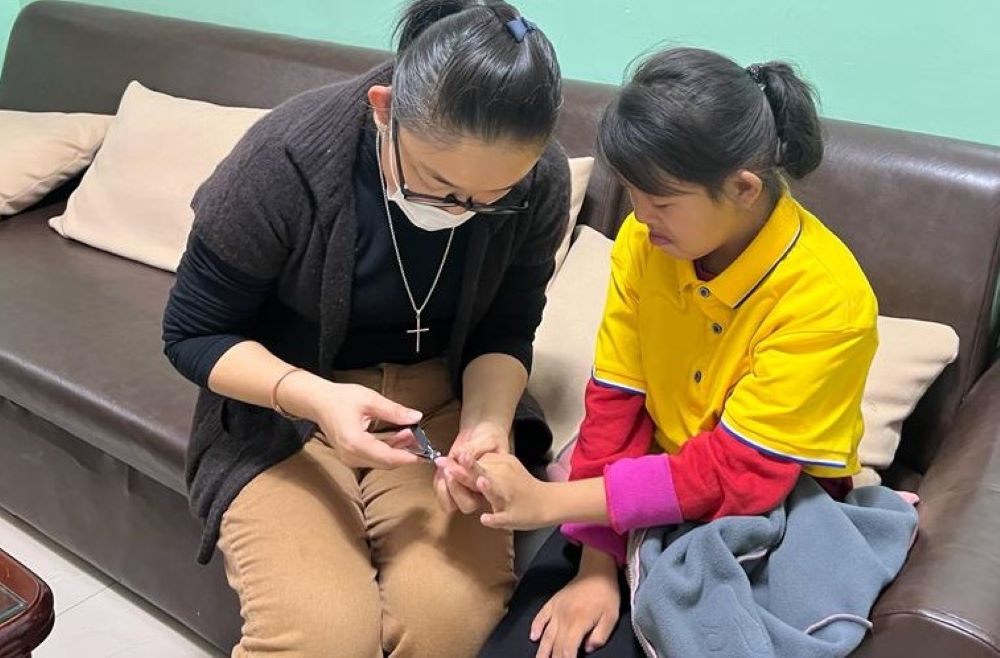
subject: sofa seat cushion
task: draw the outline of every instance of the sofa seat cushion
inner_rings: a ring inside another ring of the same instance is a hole
[[[50,230],[46,221],[64,211],[64,203],[41,206],[6,219],[0,226],[0,396],[45,419],[173,489],[184,492],[184,456],[197,389],[175,372],[161,352],[161,316],[174,276],[64,239]]]

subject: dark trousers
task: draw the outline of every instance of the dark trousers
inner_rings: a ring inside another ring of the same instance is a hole
[[[515,590],[508,613],[495,630],[479,654],[479,658],[509,658],[534,657],[539,645],[528,638],[532,622],[546,602],[575,577],[580,563],[581,547],[570,544],[557,529],[545,543],[534,559]],[[619,620],[607,644],[593,654],[585,654],[581,647],[580,655],[592,658],[644,658],[644,653],[635,638],[631,625],[629,591],[624,575],[620,573],[621,603]]]

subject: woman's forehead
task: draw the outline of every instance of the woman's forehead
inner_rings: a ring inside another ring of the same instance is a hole
[[[516,144],[508,141],[487,143],[469,136],[458,136],[451,140],[426,139],[404,128],[400,128],[397,139],[404,158],[412,160],[411,166],[419,169],[422,175],[438,183],[462,189],[501,190],[511,187],[527,175],[538,160],[542,151],[542,146]]]

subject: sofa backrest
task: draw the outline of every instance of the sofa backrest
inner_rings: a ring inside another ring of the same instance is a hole
[[[796,195],[849,245],[875,288],[882,315],[930,320],[951,325],[961,337],[960,357],[933,386],[906,424],[899,459],[922,473],[929,464],[958,405],[992,359],[997,345],[996,293],[1000,252],[1000,148],[914,133],[830,120],[826,121],[827,151],[821,168],[794,188]]]
[[[793,189],[800,200],[836,231],[858,256],[878,295],[882,314],[943,322],[954,327],[962,340],[961,356],[927,395],[905,429],[901,460],[922,473],[934,455],[943,431],[964,396],[992,358],[997,339],[995,301],[1000,260],[1000,148],[838,121],[826,120],[827,154],[821,169]],[[27,5],[15,23],[0,81],[0,108],[39,111],[84,111],[114,114],[126,85],[135,78],[156,91],[233,106],[272,107],[300,91],[352,76],[389,57],[389,53],[65,2],[44,0]],[[571,156],[594,154],[596,122],[615,89],[607,85],[571,81],[566,84],[565,103],[557,136]],[[599,162],[591,181],[580,220],[612,236],[629,208],[627,194]]]
[[[25,6],[14,25],[0,82],[0,108],[34,111],[90,112],[114,114],[127,84],[134,79],[159,92],[231,106],[270,108],[302,91],[357,75],[393,56],[389,52],[244,30],[69,2],[45,0]],[[570,81],[566,86],[566,108],[558,136],[571,156],[593,153],[593,124],[614,90],[606,85]],[[598,164],[580,220],[600,226],[598,215],[614,216],[622,190]]]

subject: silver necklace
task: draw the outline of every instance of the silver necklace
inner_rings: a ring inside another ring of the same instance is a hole
[[[450,229],[448,241],[440,264],[432,284],[422,304],[418,307],[405,271],[391,215],[386,188],[386,183],[381,163],[381,136],[379,133],[376,146],[379,174],[383,193],[382,197],[396,259],[408,299],[416,317],[416,323],[415,328],[405,333],[415,336],[415,348],[418,355],[421,351],[421,340],[422,334],[429,332],[430,328],[422,325],[421,317],[429,302],[438,284],[451,248],[456,229]]]

